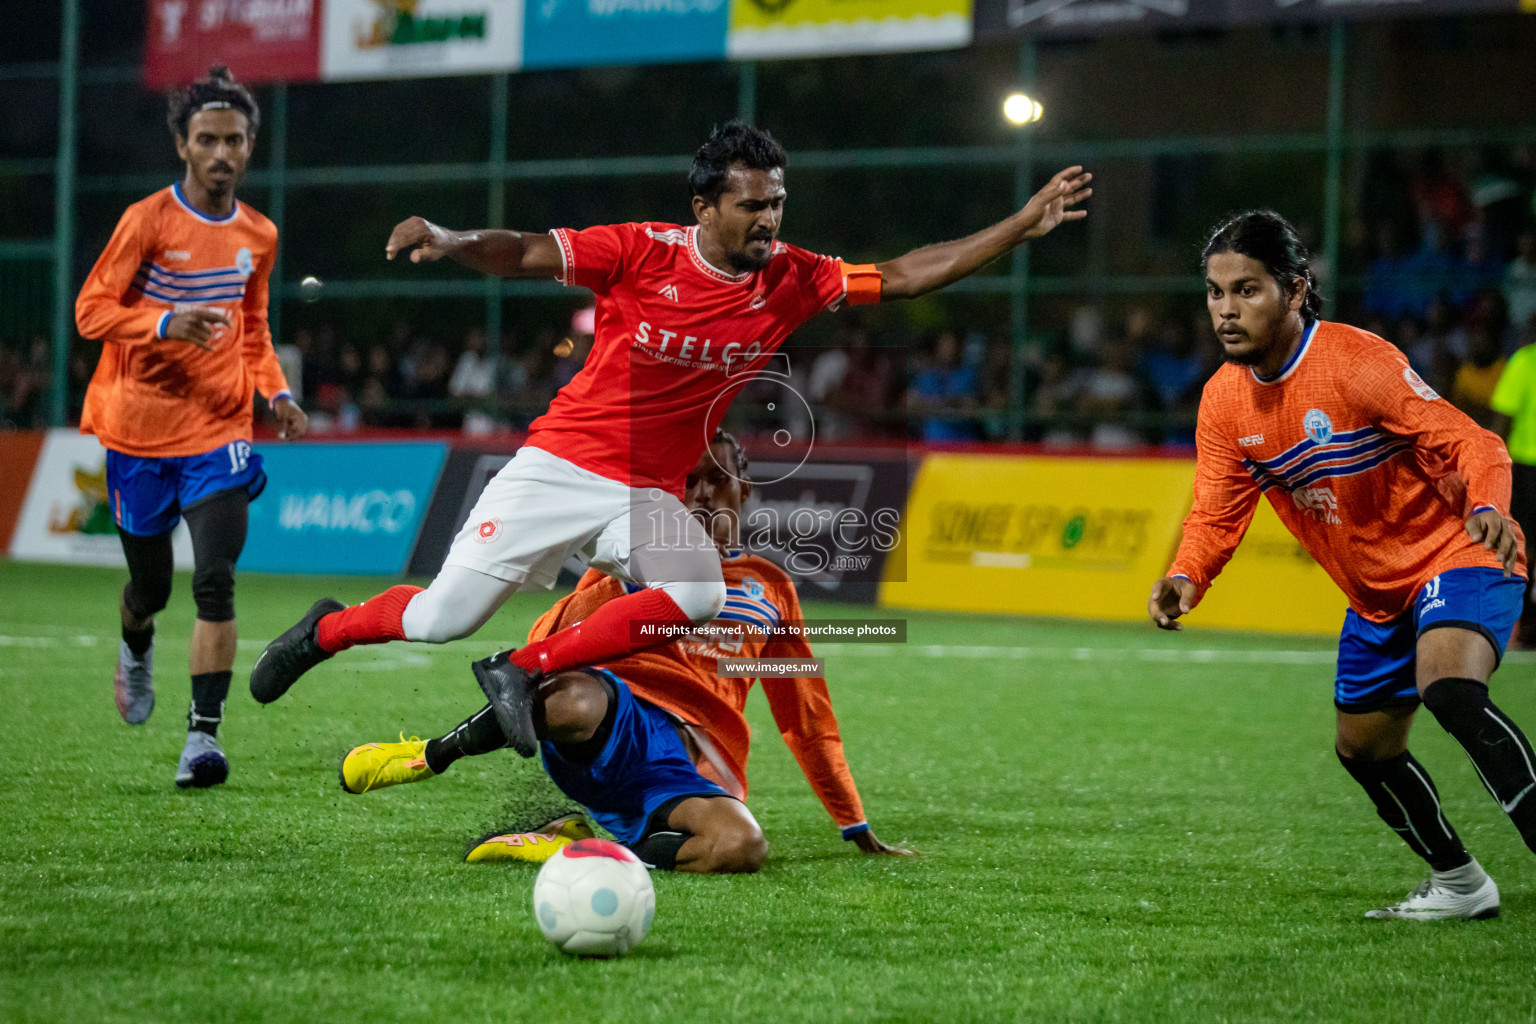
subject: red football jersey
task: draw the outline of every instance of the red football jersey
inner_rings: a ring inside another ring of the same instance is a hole
[[[1274,380],[1261,379],[1251,368],[1225,364],[1205,386],[1199,410],[1194,501],[1170,575],[1185,575],[1203,595],[1236,548],[1250,522],[1261,494],[1268,498],[1281,520],[1345,593],[1356,614],[1383,623],[1408,611],[1419,589],[1439,572],[1459,567],[1500,567],[1499,557],[1468,537],[1463,522],[1476,511],[1490,507],[1507,516],[1511,490],[1511,462],[1500,439],[1439,397],[1414,373],[1404,355],[1387,341],[1346,324],[1314,321],[1296,352]],[[1522,540],[1519,573],[1526,573]]]
[[[710,265],[698,250],[697,229],[652,222],[553,230],[563,257],[562,283],[591,289],[596,295],[595,339],[583,369],[557,395],[546,414],[532,423],[528,443],[600,475],[638,487],[660,487],[681,497],[686,479],[738,390],[768,365],[771,356],[799,324],[844,299],[878,301],[878,290],[856,284],[850,296],[850,280],[875,274],[872,267],[856,267],[779,242],[768,265],[759,271],[735,275]]]

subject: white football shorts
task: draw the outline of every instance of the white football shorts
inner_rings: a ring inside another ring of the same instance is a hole
[[[444,564],[465,567],[520,586],[552,587],[565,561],[578,554],[593,567],[621,580],[643,586],[675,582],[710,582],[720,579],[719,555],[704,528],[675,496],[658,488],[635,488],[591,472],[539,448],[523,446],[487,485],[451,546]]]

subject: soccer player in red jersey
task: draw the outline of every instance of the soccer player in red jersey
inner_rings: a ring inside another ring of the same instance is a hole
[[[474,664],[474,672],[512,746],[525,757],[537,750],[530,709],[538,677],[615,660],[657,643],[667,628],[707,623],[721,611],[726,593],[715,548],[680,503],[684,483],[736,393],[761,370],[795,327],[829,307],[920,296],[958,281],[1022,243],[1087,214],[1074,208],[1092,193],[1081,167],[1065,168],[1013,216],[966,238],[918,249],[883,264],[855,266],[777,240],[785,205],[784,150],[767,132],[736,121],[716,129],[696,154],[688,180],[697,224],[632,223],[537,235],[504,230],[450,231],[415,216],[395,227],[385,250],[389,259],[406,252],[414,263],[450,257],[474,269],[508,278],[552,278],[596,293],[596,340],[583,368],[531,427],[528,442],[486,488],[429,588],[399,586],[350,609],[326,598],[265,650],[251,673],[252,695],[263,704],[276,699],[313,665],[356,644],[404,640],[442,643],[474,633],[517,588],[552,585],[561,564],[580,551],[597,569],[640,588],[599,608],[589,618],[521,648]],[[641,621],[655,625],[649,637],[631,625]]]
[[[729,433],[720,430],[688,478],[685,501],[717,546],[727,586],[726,606],[706,631],[590,670],[562,673],[540,689],[535,705],[546,766],[554,780],[594,818],[652,866],[704,873],[757,870],[768,849],[760,828],[744,806],[751,733],[743,711],[755,680],[719,675],[720,659],[808,659],[814,656],[808,642],[779,628],[802,617],[793,582],[782,568],[741,548],[740,516],[752,486],[745,451]],[[821,678],[758,678],[781,735],[843,837],[865,853],[902,855],[913,851],[881,842],[870,827],[846,760],[826,681]],[[342,788],[357,793],[431,779],[459,759],[503,748],[507,743],[488,705],[440,738],[360,745],[343,758]],[[568,818],[530,832],[488,836],[470,849],[467,860],[544,860],[583,832]],[[542,637],[635,589],[590,569],[573,593],[559,602],[532,627],[530,637]]]
[[[1388,825],[1431,866],[1432,877],[1403,901],[1366,916],[1404,919],[1483,918],[1498,914],[1499,890],[1449,825],[1427,771],[1407,750],[1407,736],[1421,702],[1464,748],[1483,781],[1531,849],[1536,850],[1536,757],[1526,736],[1490,699],[1488,686],[1520,612],[1526,572],[1521,529],[1507,514],[1511,488],[1510,460],[1499,438],[1438,397],[1392,344],[1351,326],[1323,321],[1306,254],[1288,223],[1270,211],[1239,214],[1213,232],[1203,252],[1208,306],[1226,361],[1205,387],[1199,413],[1194,501],[1173,566],[1152,588],[1148,614],[1161,629],[1178,629],[1240,543],[1261,495],[1348,597],[1335,683],[1337,755]]]
[[[217,738],[236,649],[233,570],[246,538],[249,505],[266,485],[261,456],[251,450],[253,393],[258,389],[270,401],[282,437],[295,440],[307,430],[307,417],[294,402],[272,346],[267,320],[268,278],[276,252],[277,230],[269,220],[234,197],[253,145],[260,112],[249,92],[219,66],[207,78],[171,95],[168,121],[186,170],[182,180],[128,207],[78,295],[75,317],[82,337],[102,340],[102,353],[85,398],[80,431],[96,435],[107,449],[108,496],[131,576],[121,598],[122,642],[114,686],[119,713],[129,724],[143,724],[153,709],[153,618],[167,603],[173,582],[172,529],[185,517],[194,549],[193,597],[198,610],[190,650],[192,693],[188,735],[175,778],[179,787],[219,785],[228,775],[228,762]]]

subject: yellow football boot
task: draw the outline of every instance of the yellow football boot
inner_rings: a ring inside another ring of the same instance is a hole
[[[501,862],[514,861],[539,864],[546,862],[559,850],[578,840],[594,837],[594,832],[581,815],[573,814],[560,817],[531,832],[491,834],[477,841],[465,856],[466,863]]]
[[[349,793],[358,794],[397,785],[422,781],[434,777],[435,773],[427,766],[425,757],[426,741],[413,737],[407,740],[402,733],[399,742],[364,744],[353,749],[342,760],[339,771],[341,787]]]

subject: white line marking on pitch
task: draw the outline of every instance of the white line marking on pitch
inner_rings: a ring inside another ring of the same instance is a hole
[[[1226,663],[1257,664],[1334,665],[1337,654],[1331,650],[1169,648],[1071,647],[1035,647],[992,645],[878,644],[826,644],[816,647],[820,655],[866,657],[916,657],[932,659],[1042,661],[1120,661],[1131,659],[1146,663],[1197,664]],[[391,647],[366,648],[352,658],[353,668],[365,671],[384,671],[425,667],[432,664],[432,654],[421,649],[402,649]],[[25,648],[96,647],[104,640],[101,636],[86,634],[45,636],[0,634],[0,646]],[[1536,652],[1511,652],[1502,661],[1510,665],[1536,665]],[[237,642],[241,650],[260,650],[267,645],[261,640],[243,639]]]

